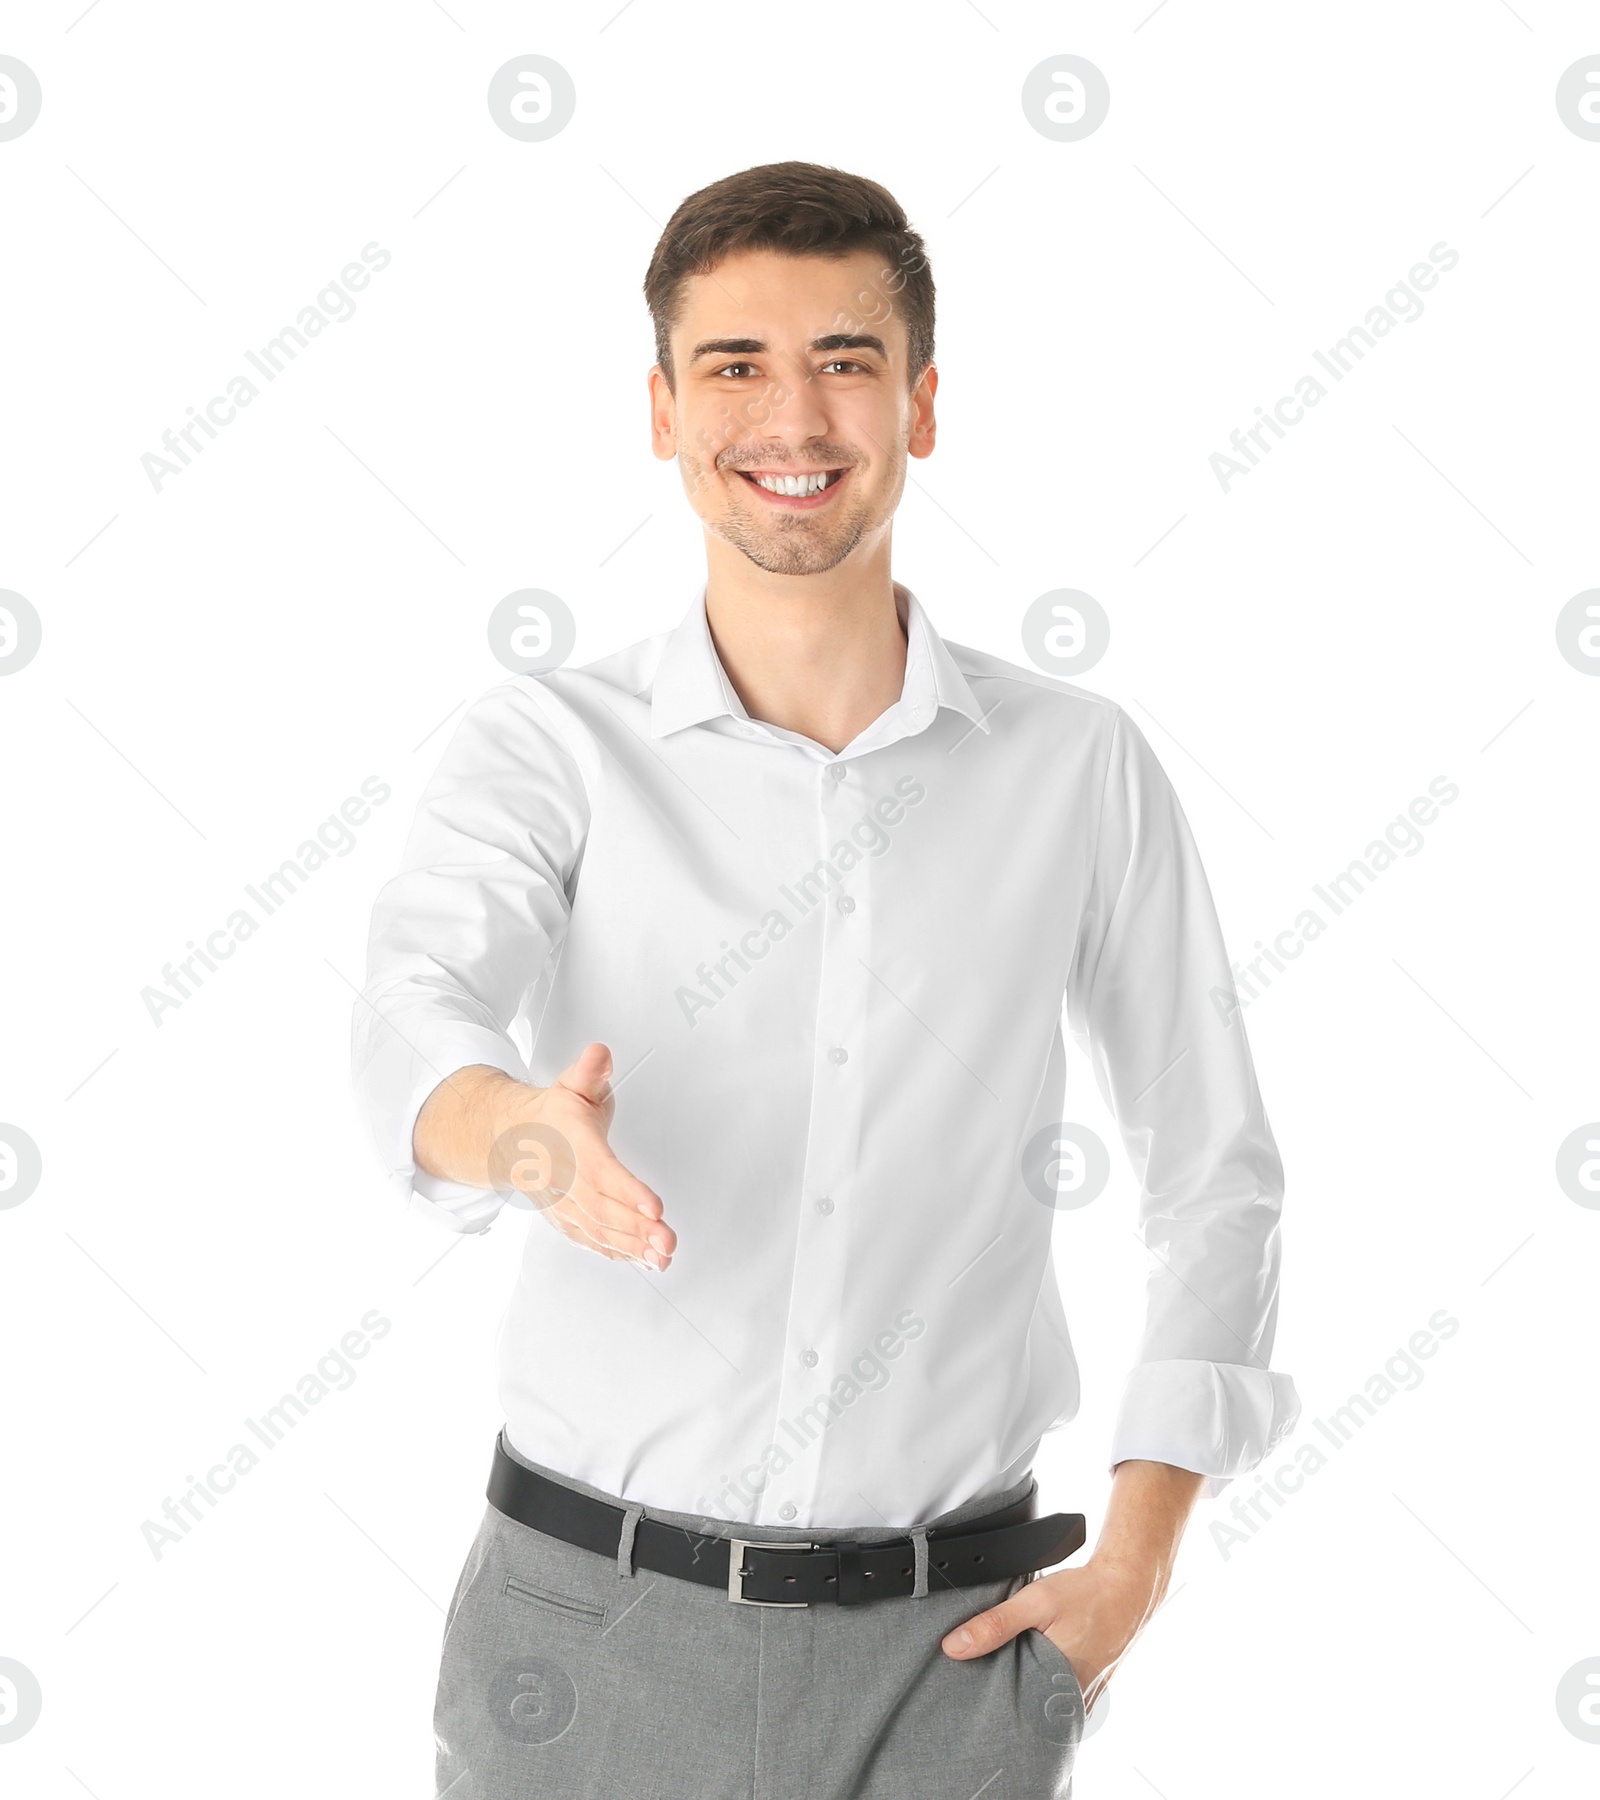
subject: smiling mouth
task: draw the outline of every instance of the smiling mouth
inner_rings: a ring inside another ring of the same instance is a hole
[[[749,485],[761,492],[766,500],[788,510],[813,509],[827,502],[849,473],[848,469],[837,469],[804,471],[797,474],[760,471],[734,471]]]

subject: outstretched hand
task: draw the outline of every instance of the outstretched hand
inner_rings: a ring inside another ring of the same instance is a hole
[[[664,1222],[662,1200],[615,1157],[607,1138],[616,1103],[610,1088],[611,1054],[606,1044],[592,1043],[543,1090],[508,1082],[498,1092],[490,1173],[495,1185],[511,1185],[527,1195],[552,1226],[571,1240],[612,1260],[627,1260],[660,1272],[669,1267],[677,1236]]]

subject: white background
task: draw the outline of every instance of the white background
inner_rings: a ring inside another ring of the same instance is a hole
[[[5,326],[0,581],[38,608],[44,649],[0,690],[5,856],[0,1114],[41,1146],[40,1188],[0,1217],[0,1390],[5,1402],[0,1648],[43,1684],[40,1723],[0,1751],[0,1782],[18,1797],[432,1793],[430,1716],[443,1612],[477,1520],[496,1427],[490,1351],[529,1215],[457,1241],[394,1201],[353,1116],[346,1039],[369,911],[457,709],[504,675],[486,648],[486,615],[514,587],[553,589],[578,615],[578,663],[677,622],[703,569],[698,525],[646,439],[644,268],[660,227],[686,193],[739,167],[792,156],[836,164],[889,185],[928,240],[939,291],[940,448],[907,486],[895,566],[947,637],[1021,662],[1020,617],[1047,588],[1087,589],[1111,615],[1111,651],[1081,682],[1128,705],[1172,775],[1201,847],[1232,954],[1250,957],[1441,775],[1461,794],[1245,1015],[1287,1177],[1283,1313],[1274,1365],[1294,1374],[1306,1408],[1281,1462],[1442,1307],[1460,1329],[1321,1471],[1227,1554],[1212,1527],[1253,1476],[1196,1514],[1172,1597],[1118,1676],[1078,1765],[1081,1800],[1431,1792],[1471,1800],[1593,1794],[1600,1756],[1557,1717],[1558,1679],[1600,1648],[1593,1538],[1596,1213],[1560,1191],[1556,1146],[1595,1116],[1595,747],[1600,688],[1556,653],[1555,614],[1596,576],[1595,218],[1600,152],[1557,118],[1556,79],[1600,44],[1594,7],[1550,0],[1320,6],[1107,3],[789,7],[499,3],[236,6],[13,0],[0,40],[43,84],[38,124],[0,149]],[[1111,1419],[1135,1340],[1143,1261],[1121,1158],[1104,1197],[1058,1220],[1058,1257],[1086,1398],[1038,1464],[1045,1500],[1100,1520]],[[394,791],[338,856],[158,1028],[140,995],[373,774]],[[393,1325],[357,1371],[158,1561],[140,1530],[374,1307]],[[1460,264],[1249,476],[1224,493],[1207,463],[1441,241]],[[393,254],[358,303],[158,494],[139,464],[374,240]],[[497,130],[484,99],[492,72],[527,51],[558,59],[578,85],[573,123],[543,144]],[[1026,73],[1062,51],[1090,58],[1111,83],[1109,119],[1081,143],[1049,141],[1022,114]],[[1074,1115],[1114,1141],[1086,1066],[1073,1055]]]

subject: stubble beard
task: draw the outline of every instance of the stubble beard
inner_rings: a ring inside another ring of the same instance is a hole
[[[739,551],[764,572],[790,576],[804,576],[825,573],[843,563],[875,525],[869,502],[857,501],[836,519],[817,514],[784,515],[775,510],[765,519],[745,509],[763,504],[758,500],[743,501],[735,494],[722,517],[703,522],[708,530]],[[680,449],[679,455],[693,491],[724,480],[723,472]]]

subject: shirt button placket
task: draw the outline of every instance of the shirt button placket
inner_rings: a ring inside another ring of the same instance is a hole
[[[864,1026],[871,977],[864,964],[868,954],[868,895],[862,879],[867,854],[851,834],[865,809],[858,763],[837,760],[817,766],[817,861],[837,871],[831,884],[820,888],[813,928],[821,930],[811,1119],[803,1179],[792,1308],[788,1323],[790,1358],[779,1404],[783,1417],[792,1418],[827,1392],[831,1381],[877,1325],[851,1317],[847,1252],[851,1235],[841,1222],[851,1193],[862,1117],[862,1088],[867,1066]],[[793,1502],[814,1500],[825,1440],[819,1438],[768,1491],[778,1519],[794,1517]],[[836,853],[842,844],[850,844],[860,860],[841,870]]]

